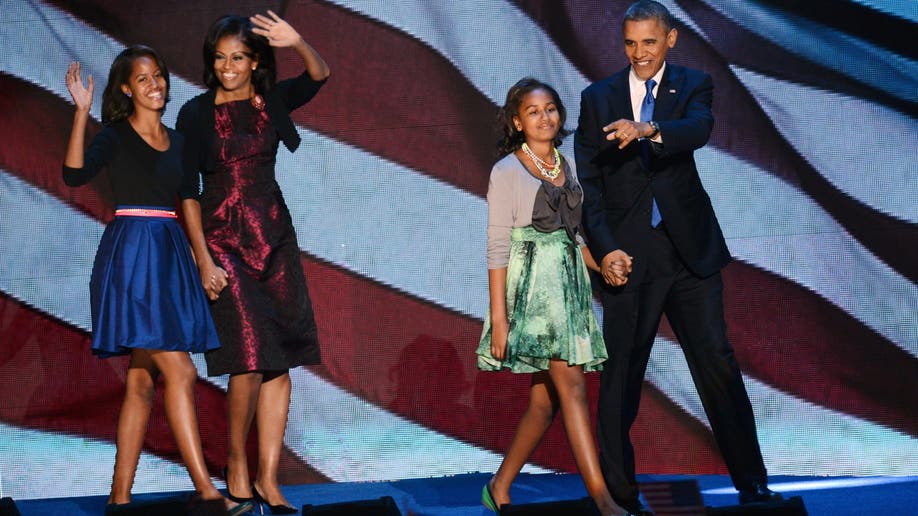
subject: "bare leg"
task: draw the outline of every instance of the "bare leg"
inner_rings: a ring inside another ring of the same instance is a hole
[[[550,426],[559,407],[558,397],[547,372],[533,373],[531,385],[529,404],[521,419],[509,448],[498,470],[489,483],[494,502],[498,507],[510,503],[509,490],[510,486],[537,446]]]
[[[587,491],[596,503],[602,515],[620,515],[628,513],[614,502],[608,490],[601,472],[595,445],[591,431],[586,392],[586,382],[581,366],[570,367],[565,361],[551,360],[549,374],[557,392],[561,407],[562,418],[575,460],[584,482]]]
[[[228,478],[226,479],[228,492],[237,497],[246,498],[252,497],[246,452],[246,443],[256,409],[263,378],[263,374],[254,372],[234,375],[230,377],[228,392],[228,411],[229,455],[227,460]]]
[[[108,503],[124,504],[130,502],[132,485],[134,480],[148,422],[155,390],[155,382],[158,371],[147,353],[142,350],[134,350],[131,355],[130,363],[127,375],[124,400],[120,411],[116,434],[116,456],[111,491]]]
[[[195,487],[203,499],[221,499],[222,496],[212,483],[204,459],[198,427],[194,402],[194,386],[197,379],[197,373],[188,353],[177,351],[148,351],[152,360],[161,372],[164,380],[164,396],[166,416],[175,438],[177,446]]]
[[[256,488],[270,505],[289,505],[279,488],[277,476],[284,435],[287,422],[291,392],[291,382],[288,370],[272,376],[265,374],[257,403],[256,418],[258,429],[258,445],[259,453],[258,470],[256,476]]]

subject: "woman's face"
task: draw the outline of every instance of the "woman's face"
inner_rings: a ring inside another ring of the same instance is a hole
[[[213,70],[223,89],[229,92],[251,87],[252,73],[257,66],[257,61],[249,56],[253,53],[236,35],[227,35],[218,40],[214,57]]]
[[[517,130],[522,132],[527,140],[538,141],[553,141],[560,129],[560,115],[553,97],[548,91],[541,89],[536,89],[523,96],[517,115],[513,119]]]
[[[164,109],[168,91],[165,78],[155,60],[149,56],[142,56],[135,59],[132,64],[132,70],[127,83],[121,86],[122,92],[131,97],[135,109],[146,109],[156,111]]]

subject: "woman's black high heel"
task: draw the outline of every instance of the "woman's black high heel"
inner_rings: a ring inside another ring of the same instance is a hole
[[[263,496],[261,496],[254,483],[253,483],[251,487],[255,502],[258,504],[260,514],[264,514],[264,506],[267,506],[271,514],[297,514],[299,511],[294,507],[287,505],[280,504],[278,505],[270,505]]]
[[[228,480],[228,467],[224,467],[223,471],[224,479],[226,482],[226,486],[227,498],[236,503],[241,504],[248,503],[254,507],[255,499],[254,497],[237,497],[233,495],[230,491]]]

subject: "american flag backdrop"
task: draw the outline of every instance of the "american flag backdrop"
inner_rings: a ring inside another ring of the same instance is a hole
[[[98,131],[102,89],[112,60],[125,45],[143,43],[160,51],[172,71],[171,99],[163,120],[170,128],[182,103],[202,91],[200,51],[206,27],[221,14],[277,11],[327,59],[334,74],[317,98],[293,115],[304,142],[295,154],[279,150],[277,175],[295,223],[320,333],[324,365],[293,370],[294,394],[282,460],[283,483],[397,479],[495,470],[528,400],[528,377],[476,371],[473,353],[488,305],[485,241],[487,180],[494,156],[496,108],[513,82],[529,74],[556,86],[569,111],[568,127],[576,127],[580,90],[625,66],[619,20],[629,1],[573,0],[163,0],[149,3],[112,0],[0,0],[0,478],[0,495],[23,499],[108,493],[126,361],[91,357],[88,281],[96,244],[114,209],[106,177],[78,190],[64,187],[60,169],[74,111],[63,80],[68,63],[77,59],[96,81],[92,134]],[[678,20],[679,37],[669,61],[707,71],[714,77],[716,126],[710,142],[695,157],[735,260],[724,272],[728,329],[754,406],[767,467],[771,474],[834,475],[918,475],[918,35],[918,2],[890,0],[664,0]],[[678,346],[664,322],[650,360],[640,416],[633,430],[640,473],[726,473]],[[162,411],[160,396],[148,430],[134,492],[191,488]],[[217,477],[225,459],[225,378],[206,378],[202,357],[194,357],[201,375],[195,392],[208,467]],[[525,471],[574,471],[574,464],[561,423],[555,423]],[[281,79],[302,69],[292,50],[277,50]],[[594,414],[597,375],[589,376]]]

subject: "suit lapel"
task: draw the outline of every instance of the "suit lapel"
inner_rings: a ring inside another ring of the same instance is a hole
[[[621,118],[630,120],[634,120],[633,110],[631,104],[630,89],[628,79],[628,75],[630,72],[630,66],[617,74],[610,83],[610,91],[609,98],[611,110],[613,116],[605,124]]]
[[[681,89],[684,83],[684,74],[681,68],[668,64],[667,65],[657,91],[655,102],[653,120],[669,120],[679,97],[682,93]]]

